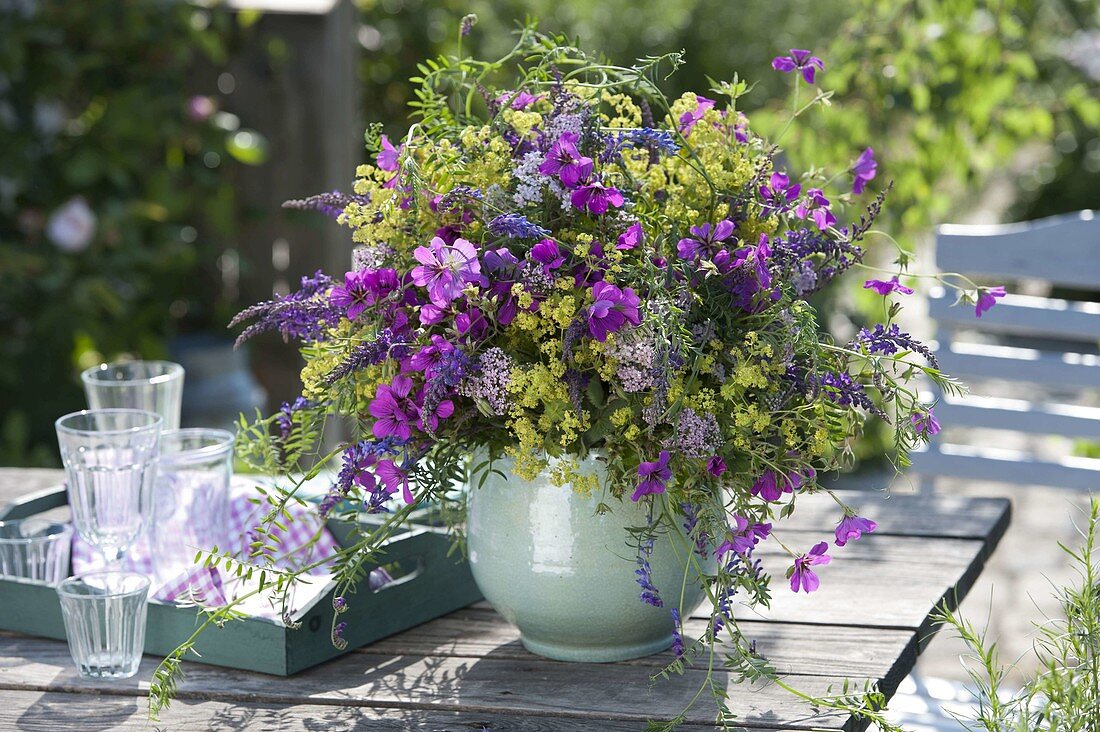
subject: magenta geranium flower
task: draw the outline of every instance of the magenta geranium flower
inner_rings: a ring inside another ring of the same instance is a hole
[[[750,524],[747,518],[739,515],[733,515],[734,524],[730,529],[727,539],[717,548],[716,553],[719,560],[730,551],[742,554],[749,552],[761,541],[767,538],[770,534],[772,527],[772,523],[762,523]]]
[[[617,242],[616,249],[621,250],[630,250],[641,244],[644,240],[644,232],[641,222],[635,222],[623,233],[618,237]]]
[[[827,542],[821,542],[816,545],[806,554],[801,555],[795,559],[794,565],[788,573],[791,590],[797,593],[800,589],[807,593],[815,591],[820,588],[820,581],[816,574],[810,568],[814,566],[828,564],[832,559],[826,554],[828,547]]]
[[[391,459],[379,460],[375,468],[375,473],[389,495],[401,490],[406,504],[414,504],[414,498],[410,486],[407,473],[397,466]]]
[[[460,238],[448,246],[441,238],[436,237],[431,240],[430,247],[417,247],[412,254],[420,264],[411,271],[414,284],[427,288],[431,303],[443,308],[460,295],[466,284],[481,282],[480,267],[475,246],[467,240]]]
[[[801,219],[811,218],[819,230],[823,231],[836,224],[837,219],[830,209],[830,200],[824,196],[822,189],[812,188],[807,191],[806,196],[795,209],[796,216]]]
[[[874,153],[872,148],[867,148],[860,155],[850,169],[850,171],[853,175],[853,186],[852,190],[855,195],[860,195],[864,190],[868,182],[875,178],[877,171],[877,163],[874,157]]]
[[[994,286],[996,287],[982,288],[978,289],[978,296],[976,304],[976,315],[979,319],[983,313],[991,309],[996,303],[996,299],[1006,297],[1006,290],[1004,286]]]
[[[564,263],[565,258],[561,253],[558,243],[552,239],[543,239],[534,246],[530,252],[531,259],[542,265],[543,272],[548,275]]]
[[[859,539],[863,533],[871,533],[877,529],[877,524],[872,520],[856,515],[846,513],[838,525],[835,530],[835,544],[841,548],[849,541],[855,541]]]
[[[696,109],[685,112],[679,117],[679,130],[685,137],[689,136],[695,125],[702,119],[706,112],[715,107],[715,101],[699,95],[696,96],[697,104]]]
[[[721,457],[716,455],[708,459],[707,464],[707,470],[716,477],[720,476],[727,470],[727,466],[725,462]]]
[[[801,185],[797,183],[792,183],[787,175],[776,171],[771,176],[767,185],[760,186],[759,191],[761,197],[769,214],[782,212],[788,210],[791,205],[798,197],[801,191]]]
[[[374,300],[367,279],[367,270],[355,272],[346,272],[344,283],[333,287],[329,295],[329,301],[333,306],[344,310],[348,319],[353,320],[367,308]]]
[[[369,412],[375,419],[372,429],[374,436],[379,439],[394,436],[406,440],[411,437],[411,428],[418,418],[418,409],[416,403],[410,397],[413,383],[410,377],[399,374],[394,377],[392,384],[383,384],[378,387],[375,397],[369,405]]]
[[[659,453],[658,460],[640,463],[637,469],[637,474],[642,479],[637,486],[635,491],[632,495],[632,501],[636,502],[646,495],[664,493],[666,489],[668,481],[671,477],[671,471],[668,466],[670,459],[670,454],[668,450],[663,450]]]
[[[539,167],[539,172],[544,175],[549,176],[557,175],[563,184],[568,188],[574,188],[583,181],[587,180],[592,173],[593,165],[593,159],[581,155],[576,146],[580,138],[576,132],[564,132],[552,146],[548,152],[545,160]]]
[[[910,421],[918,435],[927,436],[932,436],[938,434],[941,430],[941,426],[936,417],[932,408],[916,411],[911,414]]]
[[[891,280],[886,281],[875,279],[869,279],[863,284],[863,288],[873,290],[880,295],[886,296],[894,292],[897,292],[906,295],[913,294],[914,290],[901,284],[898,276],[894,276]]]
[[[431,343],[422,347],[419,351],[410,358],[408,363],[411,369],[423,372],[429,372],[442,359],[443,355],[454,351],[456,347],[440,335],[435,334],[431,335]]]
[[[420,430],[435,433],[439,426],[440,421],[448,418],[454,414],[454,403],[449,400],[442,400],[433,406],[425,404],[423,388],[417,398],[417,405],[419,418],[417,424]]]
[[[382,170],[395,173],[384,185],[385,188],[393,188],[397,186],[401,174],[399,162],[399,158],[404,146],[394,147],[387,136],[383,134],[380,139],[383,149],[376,154],[376,165]]]
[[[687,260],[694,259],[702,253],[708,252],[718,244],[727,240],[731,237],[736,225],[729,219],[725,219],[712,226],[709,222],[689,228],[691,236],[680,239],[677,245],[678,257]]]
[[[602,280],[593,284],[592,291],[595,301],[588,309],[588,328],[593,338],[601,342],[605,342],[608,334],[619,330],[628,322],[635,326],[640,325],[640,316],[639,309],[640,299],[631,288],[621,289]]]
[[[824,71],[824,63],[820,58],[813,56],[809,50],[799,49],[791,49],[788,56],[775,57],[772,61],[773,69],[786,73],[798,71],[807,84],[813,84],[817,70]]]
[[[578,188],[572,193],[571,202],[574,207],[580,210],[586,210],[593,215],[602,215],[606,213],[609,207],[622,207],[624,199],[620,191],[613,187],[606,187],[598,182],[592,182]]]

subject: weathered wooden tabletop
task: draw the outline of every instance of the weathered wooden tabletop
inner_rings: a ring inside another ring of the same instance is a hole
[[[698,687],[702,671],[689,669],[684,677],[651,683],[650,676],[668,661],[667,654],[616,664],[559,663],[534,656],[521,647],[517,633],[485,604],[475,605],[288,678],[189,664],[176,701],[155,727],[167,729],[483,730],[641,730],[647,719],[669,718],[679,713]],[[774,551],[761,551],[765,567],[775,578],[773,606],[765,616],[741,607],[742,626],[792,686],[817,694],[839,689],[844,681],[876,680],[889,695],[914,665],[934,629],[928,617],[939,602],[960,600],[969,590],[1008,525],[1010,510],[1007,500],[848,493],[848,503],[879,522],[879,531],[836,551],[833,563],[821,569],[822,589],[810,596],[790,593],[781,583],[788,559]],[[146,657],[136,678],[121,682],[92,682],[79,679],[63,642],[0,633],[0,730],[150,729],[144,697],[157,659]],[[817,714],[776,686],[736,684],[729,678],[730,707],[749,730],[848,730],[858,726],[839,714]],[[836,519],[836,506],[825,497],[805,496],[796,515],[784,523],[786,542],[806,548],[821,540]],[[0,469],[0,502],[59,482],[59,472]],[[687,729],[712,725],[715,709],[703,702],[689,712]],[[687,631],[701,631],[705,621],[699,617],[689,621]]]

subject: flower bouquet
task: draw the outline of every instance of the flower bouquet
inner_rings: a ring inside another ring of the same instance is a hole
[[[876,527],[838,502],[836,526],[815,546],[783,545],[781,525],[804,493],[826,491],[818,477],[845,464],[849,445],[870,417],[892,423],[899,467],[907,451],[939,429],[930,405],[921,403],[912,382],[922,376],[951,391],[956,384],[939,372],[932,352],[892,322],[900,308],[888,298],[913,291],[897,275],[865,283],[885,298],[887,321],[840,343],[824,332],[808,297],[851,268],[863,267],[863,248],[887,191],[858,202],[877,174],[870,148],[838,175],[785,171],[777,143],[795,119],[830,96],[812,86],[825,65],[805,50],[774,59],[773,68],[792,77],[792,112],[770,142],[737,107],[750,87],[743,81],[716,82],[711,92],[666,99],[656,84],[682,62],[679,53],[647,58],[628,68],[595,61],[563,40],[527,27],[510,53],[493,63],[457,56],[423,63],[409,132],[398,142],[372,127],[365,135],[374,163],[359,166],[352,193],[327,193],[287,204],[335,216],[357,242],[353,269],[337,279],[321,273],[303,279],[299,290],[246,309],[233,324],[247,324],[240,339],[270,330],[301,342],[303,394],[272,417],[242,425],[239,454],[260,469],[299,476],[277,497],[283,504],[328,462],[339,466],[338,476],[317,509],[324,516],[381,513],[383,524],[341,551],[339,578],[349,588],[379,544],[417,508],[429,507],[450,520],[458,537],[468,525],[471,564],[490,601],[502,583],[479,573],[494,551],[520,547],[507,561],[524,565],[515,517],[535,516],[527,534],[562,516],[626,517],[610,523],[572,524],[574,530],[609,531],[590,546],[632,556],[611,566],[658,637],[634,649],[649,652],[673,645],[670,671],[696,662],[735,669],[749,679],[776,675],[738,632],[732,603],[767,604],[773,588],[753,552],[764,541],[790,554],[785,591],[814,592],[833,551]],[[353,437],[327,454],[319,453],[320,428],[329,417],[345,420]],[[680,618],[705,596],[711,621],[700,638],[684,638]],[[817,702],[875,717],[875,690],[862,697],[847,695]],[[525,633],[523,611],[504,596],[498,605]],[[355,598],[342,596],[333,611],[333,642],[341,643],[340,612]],[[992,294],[958,286],[963,298],[989,305]],[[589,559],[557,555],[579,573]],[[590,613],[574,603],[563,612]]]

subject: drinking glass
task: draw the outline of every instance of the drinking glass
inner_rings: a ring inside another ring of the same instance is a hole
[[[180,421],[181,403],[184,378],[184,368],[178,364],[166,361],[134,361],[101,364],[86,370],[81,374],[88,404],[91,409],[124,408],[154,412],[161,415],[164,421],[163,430],[178,429]]]
[[[147,599],[150,582],[148,578],[138,573],[103,571],[66,579],[57,587],[70,651],[81,678],[129,678],[137,672],[143,651],[147,612]]]
[[[72,529],[71,525],[55,522],[40,518],[28,518],[0,521],[0,576],[30,579],[56,585],[68,575]]]
[[[55,422],[62,459],[66,473],[69,502],[75,527],[83,539],[100,550],[108,564],[117,563],[148,526],[152,517],[153,490],[162,417],[151,412],[127,409],[82,410],[65,416]]]
[[[155,518],[152,528],[153,559],[159,585],[178,578],[194,565],[196,551],[226,546],[226,531],[234,436],[231,432],[215,429],[183,429],[163,433],[161,437],[160,456],[154,492]]]

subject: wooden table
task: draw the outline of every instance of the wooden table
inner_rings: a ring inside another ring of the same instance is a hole
[[[157,726],[161,729],[396,730],[622,731],[644,729],[646,719],[674,717],[697,689],[703,671],[689,669],[684,677],[651,683],[650,677],[669,660],[667,654],[611,665],[556,663],[524,651],[516,632],[486,605],[480,603],[287,679],[188,663],[178,698]],[[793,686],[815,693],[839,689],[844,680],[876,680],[889,695],[911,669],[934,630],[928,616],[941,600],[955,605],[970,588],[1008,525],[1010,508],[1007,500],[847,493],[849,503],[879,522],[879,531],[841,549],[831,548],[834,563],[821,569],[822,589],[812,595],[794,595],[783,585],[786,558],[772,549],[760,553],[773,578],[774,606],[764,616],[742,607],[738,613],[745,631]],[[157,659],[146,657],[136,678],[122,682],[90,682],[79,679],[63,642],[0,633],[0,730],[147,729],[145,694]],[[777,687],[738,685],[729,678],[730,707],[751,731],[858,729],[858,724],[838,714],[818,714]],[[804,549],[825,538],[836,519],[837,506],[823,496],[801,497],[798,513],[785,523],[784,541]],[[59,472],[0,469],[0,502],[59,482]],[[712,726],[714,711],[708,702],[689,712],[686,729]],[[689,620],[688,631],[700,631],[704,618]]]

